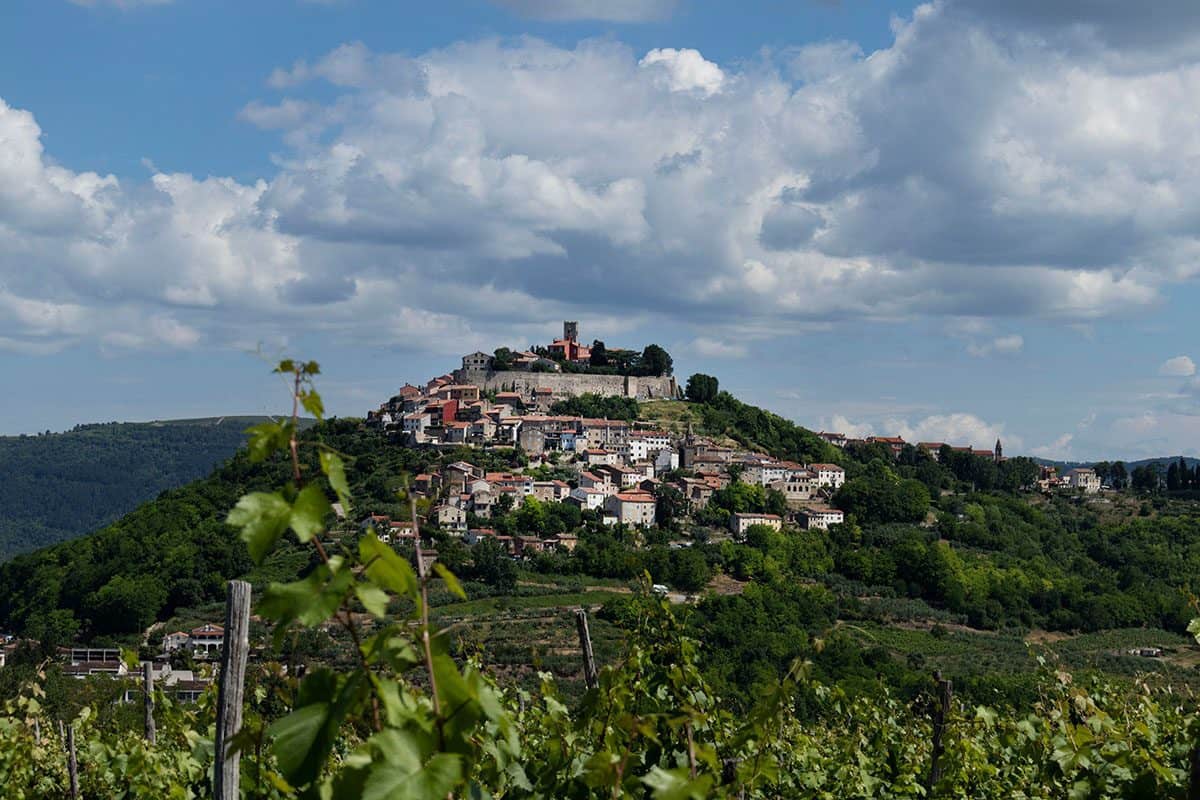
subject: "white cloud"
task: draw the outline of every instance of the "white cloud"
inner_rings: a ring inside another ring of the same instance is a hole
[[[707,337],[698,337],[690,343],[690,349],[697,355],[704,358],[725,359],[739,359],[747,356],[748,351],[745,346]]]
[[[1073,434],[1065,433],[1053,441],[1047,444],[1031,448],[1031,454],[1037,457],[1054,460],[1072,460],[1073,456],[1072,450]]]
[[[647,22],[669,17],[677,4],[677,0],[491,0],[496,4],[522,16],[537,19],[552,21],[592,20],[615,22]]]
[[[1184,354],[1167,360],[1159,367],[1159,375],[1181,377],[1189,377],[1196,374],[1196,366],[1193,360]]]
[[[971,342],[967,345],[967,353],[976,357],[983,357],[995,354],[1009,355],[1017,353],[1023,349],[1024,338],[1016,333],[997,337],[983,343]]]
[[[828,430],[845,433],[849,436],[860,438],[873,435],[884,436],[901,436],[906,442],[915,443],[926,441],[944,442],[956,446],[971,446],[977,449],[991,449],[998,439],[1006,440],[1005,453],[1014,454],[1021,445],[1021,439],[1012,435],[1004,436],[1004,425],[989,423],[973,414],[958,412],[957,413],[935,414],[914,420],[898,417],[884,416],[876,421],[864,421],[854,422],[842,415],[834,415],[826,426]]]
[[[827,424],[823,424],[822,428],[831,432],[841,433],[852,438],[864,438],[874,434],[874,429],[869,423],[857,423],[850,420],[842,415],[833,415]]]
[[[323,80],[337,87],[358,89],[381,88],[394,95],[410,91],[421,91],[425,80],[420,65],[408,57],[397,54],[375,54],[361,42],[351,42],[338,47],[311,64],[305,60],[297,60],[290,69],[276,68],[266,80],[270,87],[278,89],[292,88],[313,80]]]
[[[896,23],[893,45],[865,56],[846,43],[793,48],[742,65],[718,65],[696,50],[664,47],[641,54],[607,38],[564,48],[531,38],[463,42],[415,56],[375,52],[356,42],[274,72],[268,83],[285,94],[246,105],[243,120],[282,133],[277,172],[257,182],[156,172],[147,185],[62,167],[43,150],[34,114],[0,103],[0,291],[17,313],[0,314],[0,338],[38,348],[101,340],[111,331],[164,314],[205,342],[262,338],[289,331],[318,306],[320,323],[344,338],[369,339],[381,313],[410,321],[413,346],[436,346],[440,334],[531,328],[549,318],[610,314],[614,307],[663,321],[704,319],[716,342],[736,341],[738,328],[770,329],[853,320],[981,320],[959,337],[982,354],[1016,353],[1025,341],[990,320],[1038,318],[1079,324],[1153,308],[1170,288],[1200,271],[1200,134],[1189,111],[1200,86],[1200,63],[1167,21],[1134,23],[1141,39],[1108,22],[1087,33],[1033,9],[1003,19],[979,4],[934,2]],[[631,15],[633,4],[542,5],[511,0],[527,13]],[[188,347],[185,337],[134,326],[141,340]],[[1195,13],[1176,10],[1185,28]]]
[[[649,51],[639,63],[642,67],[652,70],[657,70],[664,76],[667,87],[674,92],[700,91],[707,96],[720,91],[726,77],[718,65],[706,60],[696,49],[657,48]]]
[[[946,333],[955,338],[965,340],[966,353],[974,357],[986,357],[992,355],[1010,355],[1022,352],[1024,345],[1024,338],[1018,334],[1007,334],[995,335],[995,327],[991,321],[980,317],[960,317],[949,320],[945,326]]]

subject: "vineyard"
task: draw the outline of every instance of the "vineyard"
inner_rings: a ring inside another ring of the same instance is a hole
[[[295,425],[301,408],[320,419],[322,404],[312,385],[317,365],[285,362],[278,368],[293,384],[295,411],[291,419],[253,428],[250,457],[287,464],[287,482],[243,494],[227,515],[260,570],[277,550],[300,546],[314,565],[301,580],[271,580],[254,598],[255,622],[272,641],[263,657],[246,666],[251,608],[237,599],[251,585],[231,583],[221,679],[194,704],[179,703],[150,685],[141,703],[117,704],[111,696],[74,704],[48,698],[45,672],[21,687],[0,713],[0,780],[6,798],[498,798],[1195,798],[1200,792],[1200,724],[1186,664],[1139,662],[1125,652],[1150,642],[1169,656],[1186,650],[1182,635],[1115,630],[1054,640],[1040,651],[1006,633],[879,625],[868,620],[840,622],[809,642],[814,659],[795,659],[781,677],[759,678],[737,697],[726,696],[701,667],[702,653],[734,645],[731,639],[704,638],[644,581],[639,593],[579,581],[571,593],[552,582],[525,586],[515,595],[470,598],[454,573],[416,548],[415,566],[369,531],[359,537],[327,535],[333,503],[355,505],[342,454],[319,439],[300,439]],[[925,682],[904,695],[861,674],[856,692],[819,674],[823,656],[854,638],[902,659],[920,651]],[[982,653],[1009,668],[1034,673],[1033,692],[1022,704],[981,702],[933,673],[941,665],[959,668]],[[344,646],[341,657],[301,670],[292,656],[304,633],[333,630]],[[731,618],[770,598],[749,587],[743,596],[723,598]],[[795,597],[820,609],[833,595],[816,584],[793,587]],[[1120,681],[1095,676],[1097,658],[1120,662]],[[565,613],[565,603],[605,608],[602,619]],[[571,683],[582,658],[583,684]]]
[[[323,669],[298,680],[283,676],[278,664],[263,664],[250,675],[243,729],[231,744],[240,754],[240,797],[427,798],[439,797],[868,798],[916,797],[1187,798],[1196,720],[1194,697],[1138,683],[1120,690],[1098,683],[1080,686],[1065,672],[1040,665],[1040,697],[1023,713],[950,702],[943,717],[935,685],[909,704],[888,695],[857,699],[813,681],[802,662],[748,714],[735,716],[709,689],[696,668],[696,642],[683,636],[667,604],[644,598],[644,621],[613,667],[602,669],[598,684],[569,708],[547,672],[540,692],[503,692],[471,662],[458,667],[441,652],[446,636],[433,633],[427,660],[420,643],[388,627],[363,644],[368,667],[339,674]],[[79,797],[208,797],[215,758],[216,697],[214,692],[185,707],[159,694],[155,699],[157,743],[146,743],[140,725],[100,717],[87,707],[71,720],[54,719],[43,707],[34,685],[0,716],[0,779],[9,798],[72,797],[67,736],[73,738]],[[350,591],[367,594],[390,583],[378,565]],[[937,778],[933,782],[935,729],[944,726]]]

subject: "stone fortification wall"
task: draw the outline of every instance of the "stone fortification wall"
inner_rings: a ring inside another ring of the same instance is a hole
[[[672,399],[678,396],[678,388],[674,377],[642,377],[570,373],[535,373],[519,371],[503,371],[463,370],[455,371],[455,379],[460,382],[475,385],[484,391],[516,391],[524,396],[531,395],[535,388],[543,387],[551,389],[555,397],[569,397],[587,393],[592,393],[604,396],[625,396],[641,400],[652,399]]]

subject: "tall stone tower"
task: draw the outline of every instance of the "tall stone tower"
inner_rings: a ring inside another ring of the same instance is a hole
[[[564,321],[563,326],[563,339],[570,341],[578,341],[578,321]]]

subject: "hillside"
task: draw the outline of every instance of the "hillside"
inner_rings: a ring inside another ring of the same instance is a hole
[[[464,580],[471,598],[463,605],[444,593],[433,599],[440,618],[471,619],[488,659],[518,680],[536,680],[532,665],[554,663],[564,680],[573,681],[569,630],[526,635],[536,613],[558,618],[580,604],[606,607],[596,629],[612,639],[632,618],[622,604],[643,573],[684,593],[707,594],[688,615],[688,627],[706,646],[702,663],[711,680],[731,699],[748,702],[758,687],[782,675],[793,658],[810,658],[823,678],[862,687],[879,678],[905,692],[921,681],[919,666],[940,663],[980,696],[1018,698],[1031,687],[1021,636],[995,639],[1000,631],[1053,631],[1055,636],[1145,627],[1147,641],[1163,640],[1154,629],[1181,633],[1191,615],[1186,596],[1200,590],[1200,520],[1194,500],[1130,492],[1090,498],[1022,492],[1037,468],[1027,459],[993,460],[962,453],[943,465],[911,448],[899,460],[875,443],[837,450],[802,427],[721,393],[705,404],[654,400],[630,410],[642,424],[693,432],[776,458],[842,464],[847,482],[831,501],[846,512],[848,522],[825,531],[788,528],[731,539],[727,531],[731,512],[770,512],[783,498],[736,481],[687,518],[662,493],[658,524],[640,534],[563,503],[526,501],[466,523],[510,536],[576,535],[574,551],[550,550],[513,562],[498,547],[465,544],[461,537],[428,525],[439,559]],[[206,477],[158,496],[97,533],[0,564],[0,629],[52,641],[135,642],[149,623],[168,619],[174,629],[217,617],[225,579],[246,575],[260,592],[272,581],[292,581],[313,567],[313,552],[289,536],[257,567],[237,534],[222,520],[243,493],[277,487],[289,474],[284,458],[253,464],[244,450]],[[467,460],[485,473],[529,469],[527,454],[511,448],[411,448],[354,420],[332,420],[307,432],[302,441],[310,475],[316,471],[315,440],[343,454],[355,506],[346,524],[334,524],[330,547],[353,547],[358,520],[369,512],[404,520],[409,510],[396,494],[408,477]],[[1083,662],[1123,676],[1147,669],[1190,681],[1180,663],[1145,661],[1104,650],[1101,644]],[[307,650],[307,658],[335,659],[346,644],[326,636]],[[535,480],[564,480],[569,472],[558,457],[530,471]],[[953,658],[937,630],[957,630]],[[1128,633],[1087,641],[1139,643]],[[438,499],[421,500],[424,514]]]
[[[84,424],[63,433],[0,437],[0,561],[20,553],[71,539],[106,526],[166,489],[177,487],[204,476],[245,443],[244,428],[263,420],[259,417],[227,417],[135,423]]]

